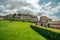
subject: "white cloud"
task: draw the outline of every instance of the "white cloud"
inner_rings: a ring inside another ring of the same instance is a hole
[[[53,19],[54,18],[59,19],[55,16],[51,16],[54,14],[58,12],[60,12],[60,3],[57,3],[57,6],[53,8],[52,6],[49,6],[53,3],[49,2],[44,5],[40,5],[38,4],[39,0],[5,0],[7,4],[6,3],[6,8],[4,5],[0,5],[0,9],[4,9],[2,10],[8,13],[6,14],[10,13],[14,13],[18,11],[22,12],[23,13],[33,14],[39,16],[47,16]]]
[[[57,3],[60,5],[60,2]]]
[[[23,9],[24,10],[26,11],[27,10],[31,11],[31,13],[32,11],[34,15],[35,13],[36,15],[37,11],[38,13],[41,8],[39,4],[38,5],[39,0],[8,0],[9,5],[8,3],[7,8],[10,8],[11,6],[15,8],[12,9],[18,9],[19,11]],[[22,12],[23,12],[23,11],[22,10]]]
[[[56,7],[51,9],[51,11],[57,13],[55,12],[60,12],[60,5],[56,6]]]
[[[52,2],[48,2],[46,5],[45,3],[45,7],[49,6],[51,3]]]
[[[51,3],[52,2],[48,2],[47,4],[41,6],[45,9],[42,9],[40,12],[41,16],[47,16],[52,19],[54,20],[58,20],[59,18],[57,14],[57,16],[53,15],[58,13],[56,12],[60,12],[60,3],[57,3],[57,6],[53,8],[51,5],[50,7]],[[41,15],[41,13],[42,13],[42,14]]]
[[[6,9],[5,8],[5,6],[1,5],[0,6],[0,10]]]
[[[11,8],[11,6],[12,5],[8,4],[6,6],[7,9]]]

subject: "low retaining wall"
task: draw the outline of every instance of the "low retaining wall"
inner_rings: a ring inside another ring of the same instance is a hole
[[[50,28],[40,27],[33,25],[31,25],[31,28],[35,30],[37,32],[48,40],[60,40],[60,30]]]
[[[60,29],[60,25],[55,25],[51,24],[50,27]]]

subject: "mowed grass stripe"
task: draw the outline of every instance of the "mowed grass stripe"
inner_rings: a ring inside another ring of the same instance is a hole
[[[32,23],[26,22],[15,21],[9,22],[11,21],[0,21],[0,40],[47,40],[39,34],[34,31],[34,30],[30,28],[30,24]]]

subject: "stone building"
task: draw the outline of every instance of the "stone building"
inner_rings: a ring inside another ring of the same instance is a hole
[[[37,22],[38,20],[37,16],[26,14],[11,14],[7,15],[7,18],[10,19],[11,18],[15,20],[27,21],[32,22]]]
[[[0,20],[4,19],[2,18],[4,17],[0,16]]]
[[[40,22],[51,22],[53,20],[45,16],[41,16],[43,17],[40,17]]]
[[[41,16],[40,19],[40,25],[43,26],[49,26],[49,22],[51,22],[53,20],[45,16]]]
[[[60,30],[60,21],[51,21],[50,23],[49,21],[50,27],[56,28],[59,28]]]
[[[40,17],[40,25],[43,26],[49,27],[58,28],[60,29],[60,21],[51,21],[53,20],[45,16],[41,16],[43,17]]]
[[[5,16],[0,16],[0,20],[1,20],[5,19]]]

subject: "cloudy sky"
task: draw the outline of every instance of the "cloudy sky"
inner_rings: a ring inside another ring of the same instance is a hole
[[[35,15],[39,17],[42,16],[46,16],[54,20],[60,20],[60,0],[0,0],[0,15],[6,15],[6,14],[18,12],[19,13],[23,13]]]

